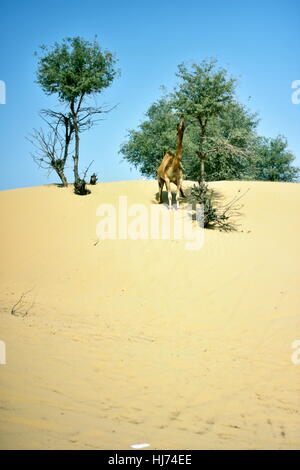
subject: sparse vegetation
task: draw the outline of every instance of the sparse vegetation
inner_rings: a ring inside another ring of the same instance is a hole
[[[183,65],[179,66],[180,83],[173,93],[168,94],[151,105],[146,113],[146,117],[137,130],[129,130],[127,141],[121,145],[120,152],[127,161],[147,177],[155,177],[157,169],[165,152],[174,149],[176,138],[176,126],[180,115],[184,113],[186,125],[182,162],[185,170],[185,178],[193,181],[244,180],[298,181],[299,169],[293,165],[294,155],[288,151],[286,139],[282,136],[269,139],[257,135],[258,116],[237,100],[235,93],[236,81],[232,78],[228,78],[226,70],[216,68],[216,61],[204,61],[200,65],[194,64],[190,71]]]
[[[204,208],[204,228],[217,228],[223,231],[233,231],[237,230],[237,225],[234,220],[240,213],[241,205],[237,202],[246,194],[244,193],[239,195],[224,205],[218,204],[216,203],[217,195],[215,191],[209,187],[205,182],[202,182],[197,185],[194,185],[188,198],[189,202],[193,204],[201,204]]]
[[[29,291],[23,292],[18,300],[13,306],[11,310],[11,315],[23,317],[27,316],[30,310],[34,305],[34,302],[29,302],[25,300],[26,296],[33,290],[31,288]]]
[[[41,55],[38,62],[37,77],[37,82],[46,94],[50,95],[54,94],[58,96],[58,100],[64,107],[64,111],[57,112],[52,110],[44,110],[43,114],[51,117],[53,122],[47,122],[49,129],[49,134],[42,131],[35,131],[32,137],[39,151],[39,155],[34,157],[36,162],[43,168],[54,169],[58,174],[65,187],[68,183],[64,174],[64,170],[67,158],[71,153],[69,144],[73,144],[72,150],[75,193],[81,195],[84,186],[79,174],[80,140],[80,134],[95,125],[99,120],[99,116],[110,111],[107,107],[97,107],[87,105],[87,101],[90,96],[101,93],[105,88],[109,87],[119,72],[115,67],[116,59],[110,51],[102,51],[97,41],[89,42],[79,37],[64,39],[61,44],[57,43],[51,48],[41,45]],[[64,126],[65,134],[59,132],[60,126]],[[61,159],[60,153],[64,153]]]
[[[90,178],[90,183],[91,185],[95,185],[97,182],[98,178],[96,174],[94,173],[93,173]]]

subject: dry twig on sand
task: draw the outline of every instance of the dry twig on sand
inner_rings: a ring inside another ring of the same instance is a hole
[[[29,308],[26,308],[24,312],[24,304],[27,302],[24,302],[24,299],[27,294],[33,290],[33,288],[32,288],[27,291],[22,293],[19,299],[13,306],[11,310],[11,314],[15,316],[21,316],[23,317],[28,315],[30,309],[33,307],[34,303],[33,301]]]

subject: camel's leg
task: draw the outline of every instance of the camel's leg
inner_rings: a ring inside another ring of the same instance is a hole
[[[180,208],[179,203],[180,191],[179,186],[177,186],[176,195],[176,209],[179,209]]]
[[[172,209],[172,195],[171,190],[170,181],[167,177],[165,180],[165,182],[167,189],[168,193],[169,209]]]
[[[183,197],[185,197],[182,189],[182,180],[181,178],[177,184],[176,201],[176,208],[179,209],[179,199],[180,195]]]
[[[164,184],[165,183],[163,179],[159,178],[158,177],[159,193],[159,203],[161,204],[163,202],[162,197],[162,195]]]

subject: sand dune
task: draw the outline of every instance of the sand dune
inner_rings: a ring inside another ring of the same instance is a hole
[[[79,197],[72,194],[72,188],[62,189],[53,185],[0,192],[1,227],[0,318],[0,339],[6,344],[6,365],[0,364],[0,449],[129,449],[131,444],[142,442],[151,443],[150,449],[300,449],[300,365],[292,361],[292,343],[300,337],[299,295],[300,261],[299,227],[300,185],[285,183],[246,182],[223,182],[211,183],[226,200],[249,189],[243,198],[238,232],[227,233],[205,229],[203,247],[198,250],[186,250],[186,240],[124,239],[100,240],[95,230],[100,217],[95,214],[99,205],[107,202],[117,207],[119,195],[128,196],[128,204],[139,203],[150,209],[157,189],[155,181],[99,183],[88,197]],[[24,294],[13,315],[10,310]]]

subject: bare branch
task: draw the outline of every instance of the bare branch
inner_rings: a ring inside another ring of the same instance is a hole
[[[67,181],[64,172],[66,161],[70,153],[70,145],[72,140],[74,128],[70,117],[62,113],[47,109],[43,109],[40,114],[41,117],[47,126],[47,131],[34,129],[28,140],[33,144],[36,151],[30,155],[40,168],[47,169],[48,171],[55,170],[61,180],[63,185],[67,186]]]
[[[24,299],[27,294],[33,290],[33,288],[32,288],[27,291],[21,294],[20,298],[19,299],[13,306],[11,310],[11,314],[17,316],[26,316],[31,308],[33,307],[34,303],[34,301],[28,309],[24,312],[21,311],[22,307],[24,307]]]
[[[91,161],[87,168],[85,170],[83,176],[84,181],[86,176],[86,175],[88,171],[92,164],[93,164],[94,160],[92,161]]]
[[[221,150],[226,150],[234,155],[236,155],[244,157],[249,157],[252,153],[247,149],[240,147],[234,145],[230,143],[228,139],[217,137],[219,138],[207,137],[206,136],[205,140],[210,142],[215,145],[215,147],[204,152],[206,153],[206,154]]]

